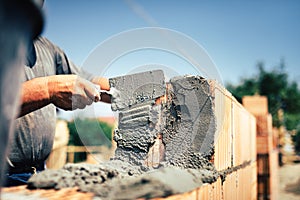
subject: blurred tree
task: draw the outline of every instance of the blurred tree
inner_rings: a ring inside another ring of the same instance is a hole
[[[297,130],[297,133],[294,138],[297,147],[298,144],[300,152],[300,91],[296,82],[292,82],[288,80],[288,75],[285,71],[285,64],[283,59],[278,66],[269,71],[266,70],[263,62],[258,62],[257,67],[258,73],[251,77],[243,78],[238,85],[228,84],[226,86],[229,91],[234,95],[239,102],[241,102],[243,96],[248,95],[252,95],[257,94],[267,96],[268,100],[268,107],[269,111],[272,115],[273,119],[273,125],[277,127],[281,125],[285,125],[288,130]],[[284,111],[284,119],[283,124],[278,118],[278,110],[281,109]]]
[[[69,145],[82,146],[97,146],[104,145],[110,148],[112,146],[111,145],[113,126],[95,119],[79,119],[75,121],[68,122],[68,127],[70,132]],[[86,158],[86,153],[76,153],[75,156],[75,162],[79,162],[85,160]]]
[[[300,129],[298,129],[296,133],[293,137],[293,139],[295,143],[295,148],[296,152],[300,153]]]
[[[81,120],[78,120],[70,122],[68,122],[68,127],[70,131],[70,137],[69,144],[73,145],[84,146],[90,146],[105,145],[109,147],[111,147],[112,132],[113,127],[106,123],[98,121],[100,120],[94,119],[85,119]]]

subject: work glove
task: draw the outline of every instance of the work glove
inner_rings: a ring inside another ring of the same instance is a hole
[[[99,85],[98,88],[91,82],[80,77],[76,75],[56,75],[47,77],[47,82],[50,101],[52,103],[56,106],[62,109],[67,110],[74,110],[78,108],[81,109],[85,108],[87,105],[91,105],[94,102],[100,101],[100,94],[99,89],[100,91]]]

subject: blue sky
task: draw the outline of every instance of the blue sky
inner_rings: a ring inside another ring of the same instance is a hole
[[[99,44],[108,38],[121,32],[136,28],[156,26],[175,30],[187,35],[200,44],[208,53],[217,66],[224,82],[230,82],[237,83],[241,77],[249,76],[256,72],[255,66],[258,61],[263,61],[266,67],[270,68],[278,64],[283,57],[286,63],[286,69],[293,81],[300,78],[299,74],[300,58],[300,1],[293,0],[287,1],[174,1],[167,0],[163,1],[133,1],[117,0],[107,1],[91,0],[87,1],[79,0],[74,1],[70,0],[46,0],[44,7],[47,21],[43,34],[64,50],[74,63],[82,65],[89,53]],[[135,11],[137,6],[140,11]]]
[[[295,0],[283,1],[256,0],[252,1],[172,1],[168,0],[162,1],[155,0],[149,1],[144,0],[140,1],[136,0],[127,1],[123,0],[117,1],[85,0],[46,0],[44,8],[47,22],[43,34],[63,49],[71,60],[78,65],[82,65],[89,54],[96,46],[108,38],[121,32],[136,28],[155,26],[176,30],[192,38],[206,50],[219,69],[224,82],[230,82],[237,83],[240,77],[250,76],[256,72],[256,61],[263,61],[266,67],[270,68],[279,64],[281,57],[286,61],[286,69],[293,81],[300,79],[299,69],[300,63],[300,1]]]

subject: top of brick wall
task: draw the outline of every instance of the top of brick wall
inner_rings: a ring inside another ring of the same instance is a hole
[[[260,115],[264,115],[268,114],[268,101],[266,96],[260,96],[256,95],[254,96],[244,96],[242,99],[242,103],[245,108],[251,113],[256,116]]]

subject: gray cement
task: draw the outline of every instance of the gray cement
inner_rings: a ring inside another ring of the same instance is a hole
[[[112,181],[111,184],[114,188],[111,193],[106,197],[109,199],[126,199],[147,198],[145,199],[160,197],[166,197],[173,194],[178,194],[195,189],[203,184],[203,177],[207,176],[210,172],[202,170],[185,170],[177,168],[171,167],[167,167],[165,168],[161,168],[157,170],[150,171],[141,175],[137,177],[131,177],[127,179],[121,179]]]
[[[115,130],[114,139],[117,143],[117,148],[115,152],[115,156],[113,159],[121,160],[131,164],[146,167],[145,162],[147,158],[149,149],[155,142],[158,132],[156,128],[156,125],[158,121],[156,116],[160,114],[160,110],[155,111],[152,107],[157,107],[154,105],[150,102],[151,103],[144,103],[140,106],[136,108],[131,108],[125,111],[121,111],[119,115],[119,129]]]
[[[127,108],[140,103],[153,100],[165,94],[165,83],[164,75],[162,70],[155,70],[153,71],[149,71],[135,74],[131,75],[127,75],[113,78],[110,78],[109,81],[111,88],[117,88],[118,93],[112,95],[112,102],[111,107],[113,111],[127,109]]]
[[[191,142],[191,146],[194,152],[200,153],[204,155],[211,156],[213,152],[212,152],[214,140],[214,134],[216,130],[216,120],[214,112],[213,104],[213,100],[211,97],[210,85],[208,83],[204,78],[197,76],[185,76],[184,78],[180,77],[177,77],[170,80],[173,90],[174,103],[176,108],[180,107],[181,111],[181,121],[180,126],[184,121],[191,123],[192,127],[191,128],[192,135]]]
[[[111,180],[115,178],[123,178],[129,176],[136,176],[143,173],[143,172],[139,166],[132,166],[124,162],[115,160],[109,162],[96,165],[92,164],[66,164],[62,169],[56,170],[46,170],[38,174],[31,177],[28,182],[28,188],[32,189],[37,188],[44,188],[42,189],[52,188],[59,189],[69,187],[79,187],[81,191],[92,191],[95,186],[105,184]]]
[[[163,77],[160,71],[137,74],[138,78],[132,75],[111,79],[110,83],[121,96],[113,97],[113,109],[119,110],[119,125],[114,134],[114,139],[117,143],[115,155],[110,162],[96,165],[69,164],[60,170],[48,170],[32,177],[28,184],[28,188],[61,188],[78,186],[80,190],[92,192],[104,199],[128,199],[162,197],[190,191],[204,183],[212,183],[220,176],[210,161],[213,154],[213,137],[216,129],[212,98],[210,97],[209,84],[205,79],[195,76],[176,77],[171,79],[167,92],[167,103],[155,104],[155,99],[165,94]],[[140,101],[139,94],[148,97]],[[137,91],[129,94],[127,90]],[[158,90],[153,88],[160,88],[157,94]]]
[[[208,81],[198,76],[186,76],[184,77],[176,77],[171,79],[168,94],[168,104],[166,107],[166,126],[165,131],[163,134],[163,140],[166,146],[166,158],[167,162],[173,165],[185,168],[208,168],[213,169],[212,164],[206,162],[208,158],[210,160],[214,152],[213,144],[214,142],[214,134],[216,130],[216,121],[213,106],[213,100],[210,95],[210,89]]]

